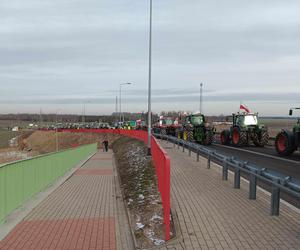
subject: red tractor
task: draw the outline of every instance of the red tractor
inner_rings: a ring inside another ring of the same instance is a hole
[[[165,117],[161,116],[157,123],[154,124],[153,128],[153,132],[165,135],[178,136],[178,134],[180,130],[181,125],[178,123],[178,119],[175,119],[171,117]]]

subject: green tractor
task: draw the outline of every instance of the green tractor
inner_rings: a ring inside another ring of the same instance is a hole
[[[229,130],[224,130],[221,132],[220,139],[222,145],[229,145],[231,142],[235,146],[247,146],[251,140],[255,146],[262,147],[268,144],[269,135],[266,127],[262,124],[258,123],[258,113],[238,113],[232,115],[233,123]]]
[[[211,145],[213,141],[214,131],[212,127],[208,126],[205,125],[205,116],[201,114],[191,114],[193,115],[189,115],[185,116],[182,126],[181,136],[180,137],[185,140],[190,141],[194,141],[200,144],[205,145]]]
[[[292,131],[286,129],[282,129],[277,135],[275,141],[275,148],[279,155],[286,156],[291,155],[300,145],[300,119],[298,119],[298,120]],[[291,108],[289,112],[290,117],[293,113],[293,110],[300,109],[300,108]]]

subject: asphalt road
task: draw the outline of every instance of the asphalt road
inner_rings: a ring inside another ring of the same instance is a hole
[[[286,157],[282,157],[278,155],[273,147],[268,146],[261,148],[253,146],[238,148],[231,146],[226,146],[215,143],[209,147],[216,150],[219,152],[229,156],[233,156],[243,161],[247,161],[255,164],[259,166],[278,171],[284,174],[295,178],[300,179],[300,151],[296,151],[292,156]]]
[[[257,165],[263,167],[274,170],[283,174],[296,178],[300,180],[300,151],[296,151],[293,156],[285,157],[280,157],[276,152],[274,147],[268,146],[261,148],[251,146],[239,148],[231,146],[226,146],[215,143],[209,147],[212,149],[214,149],[220,153],[229,156],[233,156],[240,160],[249,162]],[[300,209],[300,200],[289,194],[281,191],[281,198]],[[270,192],[271,188],[269,184],[267,184],[261,181],[258,181],[258,185],[266,190]],[[247,173],[241,175],[247,179],[248,179]]]

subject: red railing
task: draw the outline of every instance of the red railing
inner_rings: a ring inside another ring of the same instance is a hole
[[[151,140],[151,151],[152,157],[155,167],[158,183],[158,188],[161,195],[162,202],[164,214],[165,234],[165,239],[168,240],[170,239],[170,160],[167,154],[160,146],[152,135]],[[147,144],[148,137],[146,131],[131,130],[113,129],[59,129],[58,132],[66,132],[89,133],[107,133],[118,134],[131,137],[142,141]]]

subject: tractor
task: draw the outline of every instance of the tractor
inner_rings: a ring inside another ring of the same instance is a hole
[[[238,147],[247,146],[251,140],[256,147],[263,147],[268,144],[269,135],[268,130],[263,124],[259,124],[258,119],[258,113],[237,113],[232,115],[233,123],[229,130],[224,130],[221,132],[220,139],[222,145],[229,145],[230,143]]]
[[[165,117],[161,116],[157,123],[153,126],[153,131],[154,133],[158,133],[164,135],[166,135],[177,136],[179,125],[177,120],[173,118],[169,117]]]
[[[141,120],[141,119],[137,120],[136,121],[136,128],[134,129],[138,130],[142,130],[147,131],[147,127],[146,122]]]
[[[298,119],[298,120],[292,131],[286,129],[282,129],[277,135],[275,141],[275,147],[278,154],[283,156],[287,156],[293,154],[296,149],[300,146],[300,119]],[[300,109],[300,108],[291,108],[288,115],[292,116],[293,112],[293,110]]]
[[[180,137],[185,140],[190,141],[194,141],[200,144],[205,145],[211,145],[213,141],[214,131],[213,127],[207,126],[205,120],[205,116],[201,114],[197,113],[199,114],[193,114],[185,116],[183,122],[182,126],[182,130],[179,137]]]

